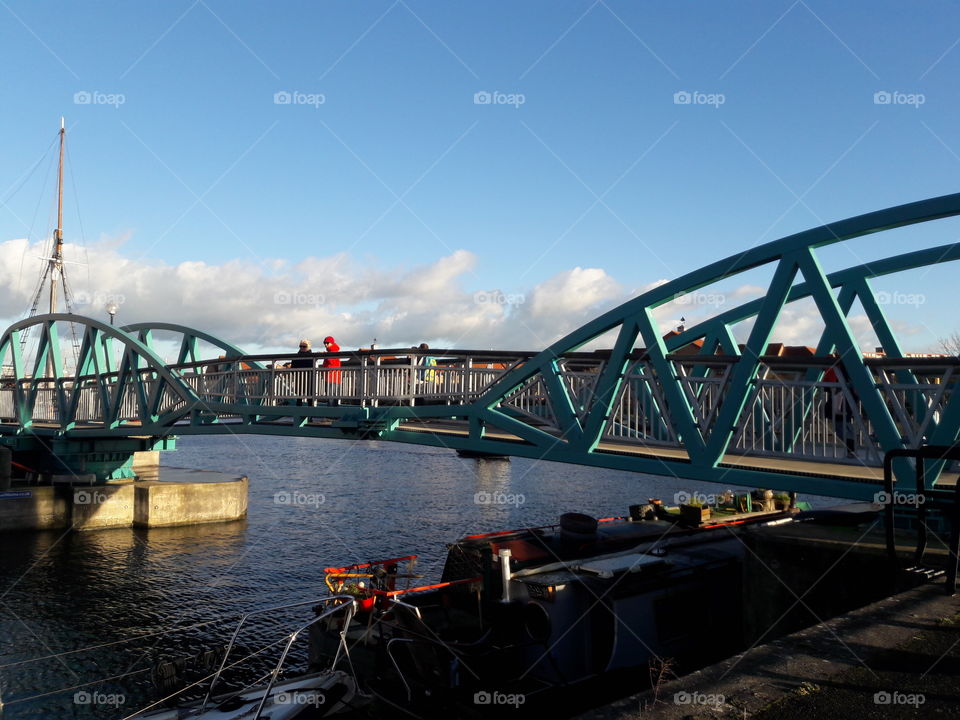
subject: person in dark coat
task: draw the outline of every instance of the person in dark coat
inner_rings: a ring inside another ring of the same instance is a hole
[[[297,399],[297,406],[305,404],[309,406],[314,405],[316,392],[315,385],[315,373],[304,373],[295,373],[294,378],[295,387],[309,397]],[[310,339],[301,339],[299,344],[298,357],[290,361],[290,369],[311,369],[315,367],[315,360],[312,351]]]
[[[299,357],[291,361],[290,366],[292,368],[309,368],[314,367],[314,360],[311,345],[311,341],[308,339],[302,339],[299,345],[299,349],[297,354],[305,357]]]

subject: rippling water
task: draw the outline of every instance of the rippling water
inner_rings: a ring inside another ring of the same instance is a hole
[[[179,439],[179,450],[163,455],[163,464],[248,475],[251,479],[249,517],[244,521],[168,529],[22,533],[0,535],[0,682],[5,718],[121,718],[165,694],[158,687],[174,659],[192,657],[190,665],[204,666],[205,652],[223,647],[239,615],[248,610],[319,597],[325,593],[322,568],[409,554],[420,555],[418,569],[427,579],[440,578],[447,543],[468,534],[553,523],[563,511],[580,511],[599,517],[626,514],[629,505],[657,495],[669,501],[678,489],[717,492],[719,486],[606,470],[527,460],[483,461],[461,459],[449,450],[381,443],[245,436]],[[257,623],[244,647],[251,649],[278,638],[278,624]],[[288,624],[308,619],[302,610],[277,619]]]

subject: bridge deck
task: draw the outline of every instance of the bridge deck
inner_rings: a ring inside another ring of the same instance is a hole
[[[855,459],[848,462],[833,462],[826,460],[791,459],[766,455],[752,455],[726,453],[719,464],[720,468],[740,469],[832,480],[848,481],[878,485],[883,483],[883,468],[863,464]],[[673,463],[689,463],[688,453],[683,449],[649,445],[603,441],[597,445],[597,453],[662,460]],[[469,431],[465,424],[440,420],[405,421],[397,427],[400,431],[461,438],[469,437]],[[503,431],[488,429],[484,436],[501,442],[523,444],[523,440],[519,437]],[[274,420],[261,420],[255,424],[262,427],[294,428],[299,424],[288,417],[279,417]],[[937,487],[954,487],[960,478],[960,472],[943,472],[937,482]],[[330,418],[308,418],[307,427],[314,428],[332,427],[333,422]],[[59,426],[51,423],[34,423],[34,428],[56,431]],[[102,424],[77,424],[77,430],[102,428]],[[5,428],[16,427],[8,423],[0,423],[0,433]],[[220,426],[230,426],[235,423],[220,421]],[[665,475],[674,473],[665,467]]]
[[[720,467],[735,468],[823,478],[879,484],[883,483],[883,469],[864,465],[853,460],[849,463],[797,460],[766,456],[752,456],[729,453],[723,456]],[[678,462],[689,462],[689,457],[686,450],[653,446],[644,446],[606,441],[598,444],[597,451],[604,453],[644,457]],[[405,423],[400,426],[401,430],[451,436],[466,437],[468,433],[467,429],[448,424],[435,422],[430,424],[418,423]],[[943,487],[953,487],[957,482],[960,474],[944,472],[939,479],[937,485]],[[522,442],[521,438],[502,432],[493,431],[485,433],[489,437],[511,442]]]

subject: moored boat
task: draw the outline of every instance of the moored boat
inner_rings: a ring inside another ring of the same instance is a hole
[[[519,705],[543,699],[583,682],[643,666],[662,657],[678,663],[705,655],[702,628],[710,628],[710,644],[717,649],[732,647],[740,636],[741,569],[745,546],[737,535],[748,528],[793,521],[789,509],[752,512],[749,499],[733,495],[725,508],[690,515],[655,504],[631,507],[631,516],[596,519],[575,512],[564,515],[558,525],[467,536],[450,545],[440,582],[400,588],[401,579],[417,577],[411,570],[416,555],[325,570],[330,590],[356,597],[362,605],[347,627],[314,624],[310,631],[312,657],[325,658],[336,649],[340,632],[347,639],[360,680],[387,703],[416,708],[421,715],[442,714],[469,706],[481,713],[486,706]]]

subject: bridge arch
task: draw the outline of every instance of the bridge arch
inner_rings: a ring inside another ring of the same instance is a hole
[[[162,322],[142,322],[123,326],[122,330],[128,333],[136,335],[140,342],[151,349],[155,349],[154,332],[159,331],[171,332],[180,338],[179,348],[177,358],[174,363],[178,365],[187,363],[214,360],[219,358],[204,358],[199,355],[199,343],[203,341],[224,352],[227,357],[238,357],[248,355],[245,351],[232,343],[201,330],[178,324]],[[261,363],[252,363],[256,367],[263,368]]]
[[[896,420],[867,367],[846,318],[854,300],[859,298],[889,358],[902,357],[901,349],[870,286],[870,278],[960,258],[960,242],[905,254],[825,275],[815,249],[889,229],[960,215],[960,194],[952,194],[877,211],[815,228],[758,246],[705,266],[659,286],[607,312],[559,340],[494,383],[475,405],[481,421],[506,430],[554,455],[559,444],[576,453],[593,454],[603,437],[631,369],[648,379],[647,395],[657,423],[668,417],[669,431],[686,452],[683,463],[714,469],[721,461],[750,401],[750,393],[777,320],[785,305],[801,298],[812,298],[825,328],[817,348],[817,356],[836,354],[848,385],[843,391],[861,400],[882,450],[904,447]],[[764,297],[719,314],[671,338],[663,338],[652,313],[655,308],[698,289],[763,265],[774,265],[773,277]],[[563,381],[565,356],[610,331],[616,331],[616,342],[584,398]],[[722,384],[722,403],[711,408],[707,419],[672,352],[699,340],[704,341],[698,368]],[[510,410],[523,393],[544,396],[559,434],[546,431]],[[953,403],[931,426],[930,443],[953,444],[960,428],[960,403]],[[747,318],[755,321],[742,351],[729,327]],[[719,352],[735,360],[720,372],[705,370],[704,361]],[[806,381],[821,380],[826,366],[809,370]],[[638,342],[642,348],[642,357],[635,357]],[[839,298],[831,290],[839,287]]]
[[[960,242],[824,273],[816,249],[879,231],[960,215],[960,193],[870,213],[789,236],[710,264],[653,289],[596,318],[539,353],[430,350],[437,364],[425,369],[415,349],[342,352],[342,367],[284,368],[289,355],[248,357],[239,347],[202,331],[169,323],[139,323],[116,329],[95,320],[71,315],[42,316],[12,325],[0,340],[0,354],[11,357],[15,387],[0,391],[0,435],[34,430],[37,422],[53,425],[64,437],[91,438],[142,435],[250,433],[335,438],[372,438],[674,476],[695,481],[750,485],[868,500],[877,489],[878,457],[895,448],[955,444],[960,422],[960,358],[938,358],[928,362],[906,358],[870,284],[881,275],[960,259]],[[774,270],[764,296],[719,313],[677,334],[663,337],[652,313],[656,308],[697,289],[766,264]],[[814,355],[787,368],[764,355],[783,307],[803,298],[811,298],[824,327]],[[808,435],[842,453],[846,430],[830,427],[827,399],[844,397],[868,461],[838,465],[821,449],[806,447]],[[885,350],[886,358],[864,359],[846,319],[858,299]],[[84,328],[84,350],[72,375],[55,356],[57,323],[80,323]],[[42,326],[34,367],[26,369],[19,351],[20,329]],[[165,366],[155,349],[153,333],[172,333],[179,342],[177,362]],[[582,352],[583,346],[610,331],[617,335],[611,351]],[[103,350],[108,342],[122,345],[121,361],[111,366]],[[752,319],[746,343],[740,347],[731,328]],[[927,481],[933,485],[944,464],[930,463]],[[199,343],[208,344],[224,357],[201,357]],[[43,396],[54,410],[37,416],[37,398]],[[894,467],[901,481],[911,476],[904,461]],[[824,373],[834,364],[840,369],[831,381]],[[53,369],[47,378],[41,370],[49,361]]]
[[[171,370],[153,350],[130,333],[92,318],[70,314],[44,314],[19,321],[8,327],[0,339],[0,358],[10,359],[12,393],[4,393],[4,400],[11,400],[1,413],[17,420],[21,431],[31,431],[39,423],[66,433],[79,422],[112,430],[123,424],[166,425],[174,422],[199,402],[199,398],[175,370]],[[59,328],[66,324],[80,327],[79,347],[72,372],[67,366],[61,347]],[[39,331],[32,363],[27,367],[23,356],[21,334],[27,334],[36,327]]]

